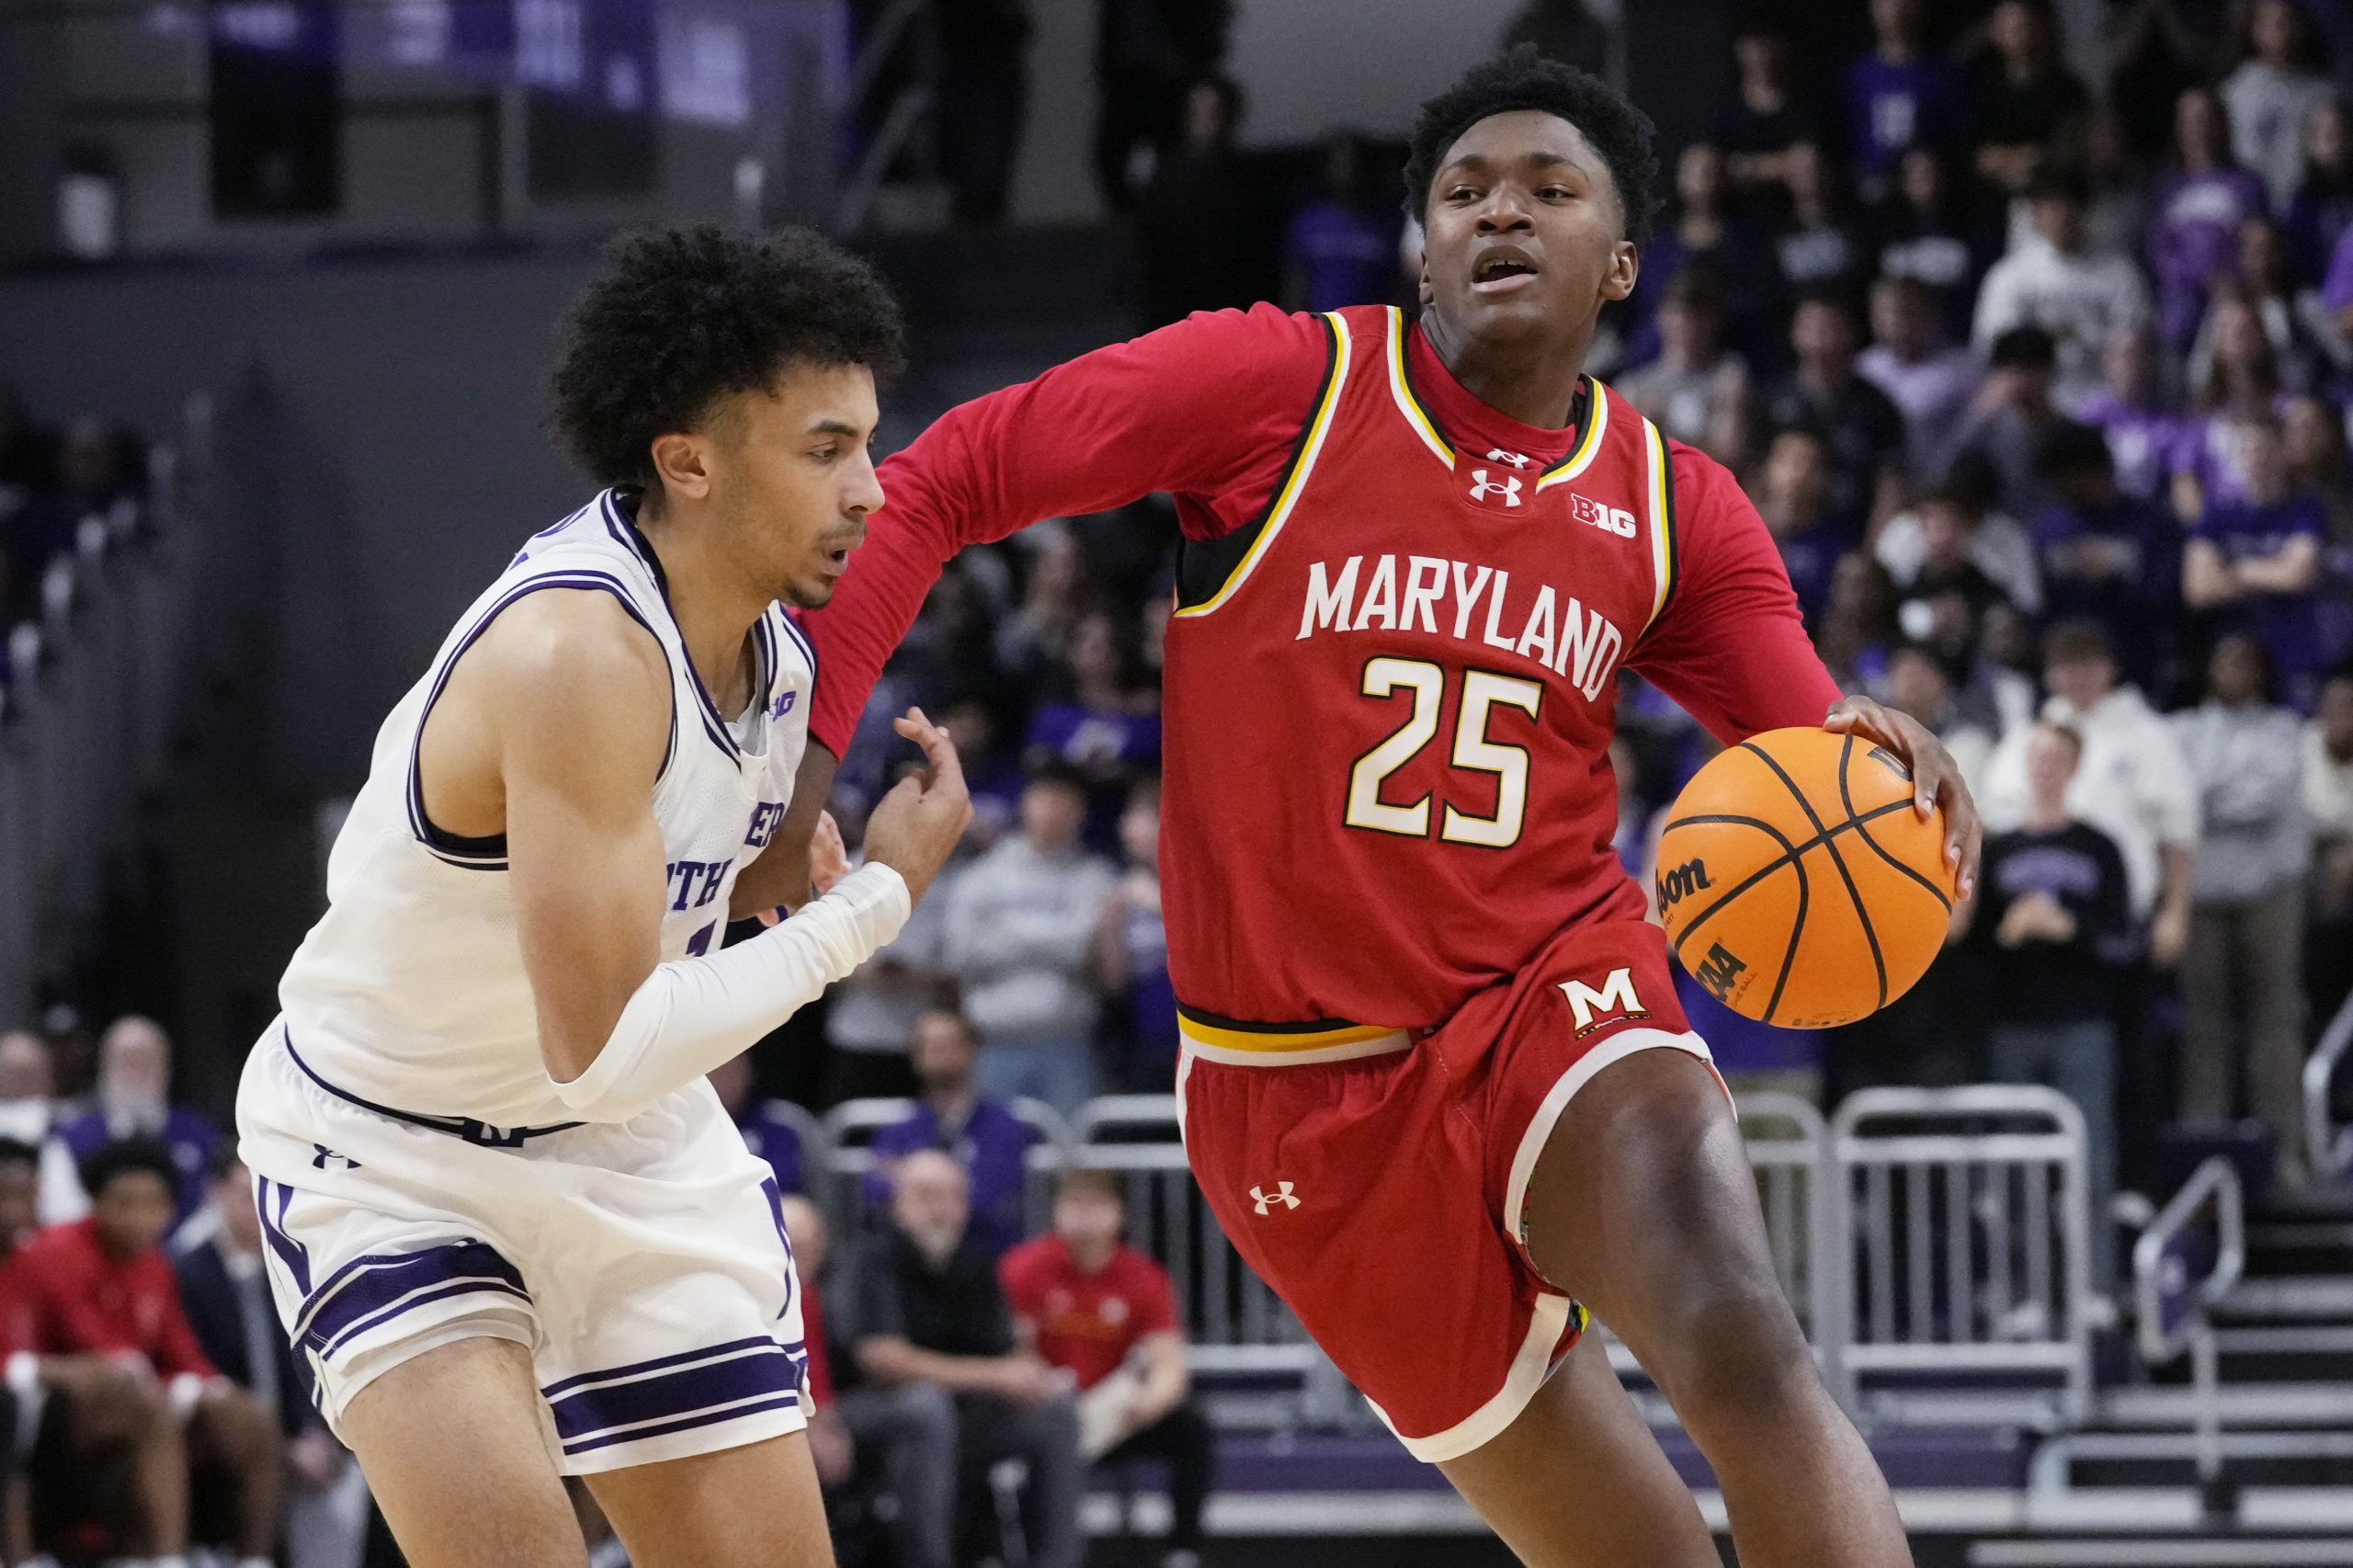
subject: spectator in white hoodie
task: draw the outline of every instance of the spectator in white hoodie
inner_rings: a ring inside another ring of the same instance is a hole
[[[1112,867],[1080,843],[1088,801],[1085,779],[1056,763],[1035,770],[1020,800],[1020,828],[975,861],[952,890],[946,908],[944,969],[962,984],[965,1011],[983,1043],[975,1075],[983,1095],[1006,1101],[1029,1095],[1070,1114],[1094,1093],[1097,1076],[1091,1042],[1101,1006],[1091,971],[1095,935],[1116,881]]]
[[[2304,881],[2310,866],[2312,838],[2302,808],[2301,721],[2272,699],[2270,660],[2262,643],[2243,632],[2220,638],[2209,660],[2206,700],[2171,718],[2201,801],[2203,830],[2192,879],[2192,937],[2181,969],[2186,1016],[2178,1068],[2182,1118],[2193,1122],[2224,1122],[2234,1116],[2240,1062],[2246,1062],[2246,1108],[2273,1131],[2283,1180],[2302,1185],[2301,1080],[2304,1056],[2302,953]]]
[[[2056,175],[2041,177],[2029,193],[2034,234],[2016,246],[1990,269],[1981,289],[1972,335],[1980,353],[1988,352],[1996,339],[2016,326],[2036,325],[2051,335],[2057,347],[2056,401],[2071,407],[2100,388],[2100,348],[2115,327],[2152,315],[2152,292],[2137,266],[2127,256],[2090,250],[2086,237],[2087,188],[2080,176]]]
[[[2159,968],[2170,968],[2180,957],[2189,933],[2191,863],[2199,837],[2199,801],[2176,734],[2134,686],[2122,682],[2109,634],[2096,620],[2060,621],[2046,634],[2043,648],[2046,697],[2041,717],[2074,730],[2084,741],[2080,764],[2065,795],[2069,812],[2113,838],[2124,859],[2133,921],[2146,929],[2148,958]],[[1978,802],[1989,834],[2024,826],[2030,804],[2025,760],[2031,725],[2019,725],[2006,733],[1987,766]]]

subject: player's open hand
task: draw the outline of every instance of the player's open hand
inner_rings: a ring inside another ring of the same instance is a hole
[[[829,811],[821,811],[812,836],[810,850],[810,874],[813,891],[820,896],[829,892],[851,869],[845,839],[837,824]]]
[[[865,844],[867,859],[892,867],[907,883],[911,898],[919,899],[956,846],[973,815],[959,756],[946,731],[931,722],[919,708],[892,722],[895,731],[922,748],[926,765],[900,780],[879,803],[869,819]]]
[[[1868,697],[1849,696],[1832,705],[1823,724],[1825,729],[1869,738],[1891,751],[1909,767],[1915,787],[1915,811],[1924,819],[1941,808],[1947,827],[1946,860],[1953,874],[1957,903],[1967,901],[1973,893],[1982,844],[1982,823],[1957,762],[1932,731],[1906,713],[1887,707]]]

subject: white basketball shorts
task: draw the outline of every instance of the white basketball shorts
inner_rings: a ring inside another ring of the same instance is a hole
[[[541,1394],[545,1431],[563,1473],[585,1474],[725,1449],[804,1427],[805,1361],[799,1293],[772,1173],[745,1145],[708,1083],[696,1082],[625,1123],[504,1130],[357,1102],[312,1072],[282,1022],[265,1034],[247,1062],[237,1099],[241,1157],[254,1173],[273,1296],[290,1337],[316,1377],[318,1404],[335,1431],[353,1395],[387,1371],[434,1348],[472,1336],[506,1338],[529,1347]]]

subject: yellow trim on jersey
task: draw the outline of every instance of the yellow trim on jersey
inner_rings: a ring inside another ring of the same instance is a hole
[[[1173,615],[1188,618],[1206,615],[1218,608],[1234,594],[1265,554],[1294,508],[1333,424],[1349,367],[1353,347],[1347,324],[1336,311],[1324,317],[1333,333],[1333,362],[1323,398],[1310,421],[1301,449],[1250,549],[1211,598],[1198,605],[1177,608]]]
[[[1539,493],[1555,483],[1574,479],[1583,473],[1597,455],[1608,419],[1608,396],[1603,385],[1590,377],[1584,377],[1587,394],[1587,413],[1586,426],[1575,449],[1561,463],[1539,477],[1534,487]]]
[[[1282,1054],[1382,1041],[1392,1037],[1404,1038],[1404,1031],[1375,1026],[1341,1025],[1328,1029],[1276,1032],[1213,1026],[1179,1013],[1177,1022],[1180,1034],[1196,1044],[1259,1054]]]
[[[1391,390],[1400,410],[1427,448],[1451,469],[1456,464],[1456,455],[1438,432],[1436,424],[1421,407],[1410,389],[1405,371],[1405,348],[1406,324],[1400,308],[1388,307],[1388,361]]]
[[[1643,424],[1646,449],[1651,542],[1654,576],[1654,606],[1644,628],[1645,631],[1664,609],[1672,588],[1677,563],[1669,487],[1669,458],[1662,434],[1654,423],[1645,417]]]

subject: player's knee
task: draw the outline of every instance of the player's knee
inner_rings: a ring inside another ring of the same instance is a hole
[[[1667,1326],[1669,1350],[1651,1369],[1688,1428],[1696,1436],[1767,1437],[1784,1432],[1824,1397],[1810,1351],[1779,1295],[1767,1299],[1733,1292],[1699,1304],[1681,1321]]]

